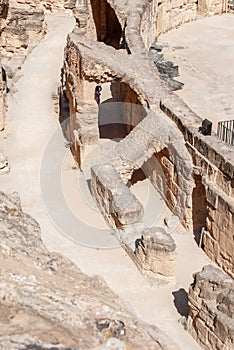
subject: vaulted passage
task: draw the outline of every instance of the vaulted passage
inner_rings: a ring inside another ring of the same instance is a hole
[[[93,18],[95,23],[97,35],[97,40],[103,42],[108,45],[113,47],[116,49],[120,49],[121,40],[123,33],[122,28],[116,15],[114,10],[106,0],[91,0],[92,9],[93,13]]]

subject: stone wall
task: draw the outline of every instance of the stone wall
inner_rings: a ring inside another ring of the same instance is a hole
[[[210,350],[219,350],[217,349],[230,350],[234,348],[234,325],[233,321],[234,313],[234,281],[220,270],[210,265],[204,267],[202,271],[194,275],[194,283],[190,286],[188,298],[189,302],[190,310],[188,322],[188,329],[191,334],[203,349]]]
[[[147,49],[152,44],[161,33],[164,33],[169,30],[175,28],[184,23],[196,20],[199,16],[203,16],[217,14],[221,14],[224,10],[223,5],[223,1],[217,0],[208,1],[206,0],[198,0],[200,1],[193,0],[189,1],[181,0],[163,0],[161,1],[157,0],[153,0],[149,2],[148,6],[145,7],[143,15],[141,19],[141,36]]]
[[[47,9],[53,12],[56,11],[64,11],[65,7],[69,8],[73,8],[74,5],[76,0],[72,0],[68,1],[64,0],[47,0],[49,1],[43,0],[45,1],[37,0],[10,0],[10,7],[13,7],[25,9]]]
[[[125,240],[125,235],[127,235],[131,232],[140,233],[143,227],[143,207],[123,181],[113,165],[111,164],[101,164],[96,166],[92,167],[91,185],[92,189],[92,194],[96,201],[100,210],[111,228],[118,231],[119,237],[121,240]]]
[[[9,11],[9,22],[2,35],[2,41],[1,45],[2,49],[2,57],[9,58],[7,59],[14,57],[15,55],[23,57],[27,54],[28,50],[32,47],[43,37],[45,33],[44,16],[44,11],[40,9],[35,9],[13,8],[11,7]]]
[[[232,148],[219,141],[215,135],[209,136],[204,136],[198,133],[196,126],[197,117],[180,99],[174,96],[162,99],[161,104],[162,109],[177,125],[183,134],[189,151],[193,159],[195,169],[195,173],[201,177],[201,182],[205,189],[205,201],[194,203],[193,212],[199,211],[206,215],[204,224],[205,232],[203,242],[204,249],[208,256],[234,278],[234,263],[233,258],[234,242],[233,238],[234,212],[234,185],[233,181],[234,175],[234,153]]]

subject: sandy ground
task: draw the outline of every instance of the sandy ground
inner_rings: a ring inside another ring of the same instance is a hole
[[[110,287],[121,296],[124,301],[135,314],[142,319],[161,328],[177,343],[182,350],[194,350],[200,348],[185,330],[178,321],[183,313],[184,309],[185,292],[192,281],[192,274],[200,270],[202,266],[210,262],[206,256],[197,246],[191,233],[185,233],[182,228],[178,228],[173,234],[177,244],[177,252],[176,279],[164,287],[158,288],[147,281],[140,273],[125,252],[119,247],[111,249],[116,242],[91,198],[87,195],[88,191],[82,175],[74,169],[74,163],[68,151],[64,146],[64,141],[54,111],[51,95],[58,88],[60,71],[63,61],[63,51],[66,35],[73,27],[73,19],[68,17],[64,18],[54,16],[48,17],[49,31],[45,38],[27,59],[22,69],[22,77],[17,84],[17,92],[10,98],[6,131],[1,136],[1,147],[8,156],[11,167],[11,174],[1,176],[1,190],[8,192],[18,191],[21,197],[23,210],[32,215],[41,225],[43,240],[49,250],[59,252],[74,261],[81,270],[88,274],[102,275]],[[164,211],[159,195],[151,188],[149,183],[145,181],[136,185],[134,190],[137,196],[147,208],[147,214],[146,221]],[[53,217],[60,222],[56,226],[50,221]],[[109,239],[105,250],[99,247]],[[43,191],[47,193],[46,204],[43,197]],[[108,91],[103,93],[103,98],[108,98]],[[175,296],[177,301],[175,306],[174,302]]]
[[[201,19],[195,22],[188,23],[179,28],[160,36],[159,43],[166,46],[163,50],[165,58],[172,61],[179,66],[180,75],[177,79],[185,84],[183,90],[177,92],[180,97],[188,104],[193,111],[197,113],[200,117],[210,119],[213,123],[213,131],[216,131],[217,122],[227,120],[234,119],[234,71],[233,67],[234,57],[234,14],[225,14],[227,15],[217,16]]]

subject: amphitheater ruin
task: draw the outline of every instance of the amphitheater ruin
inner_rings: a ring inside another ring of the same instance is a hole
[[[0,233],[1,288],[0,293],[0,349],[66,349],[119,350],[188,349],[233,350],[234,343],[234,116],[232,60],[233,56],[234,2],[227,0],[69,0],[0,0],[1,67],[0,75]],[[206,85],[209,78],[211,86]]]

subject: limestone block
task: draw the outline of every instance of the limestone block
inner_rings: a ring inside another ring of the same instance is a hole
[[[154,227],[144,231],[141,238],[137,244],[136,248],[135,253],[136,260],[139,266],[144,270],[152,271],[154,273],[169,277],[170,276],[174,276],[175,272],[175,261],[176,253],[175,255],[176,245],[173,239],[165,230],[161,228]]]
[[[91,180],[92,193],[100,209],[104,215],[108,223],[113,228],[124,228],[127,226],[142,223],[144,210],[142,206],[130,190],[123,182],[113,166],[108,164],[107,165],[103,165],[92,167],[91,174],[92,175]]]

